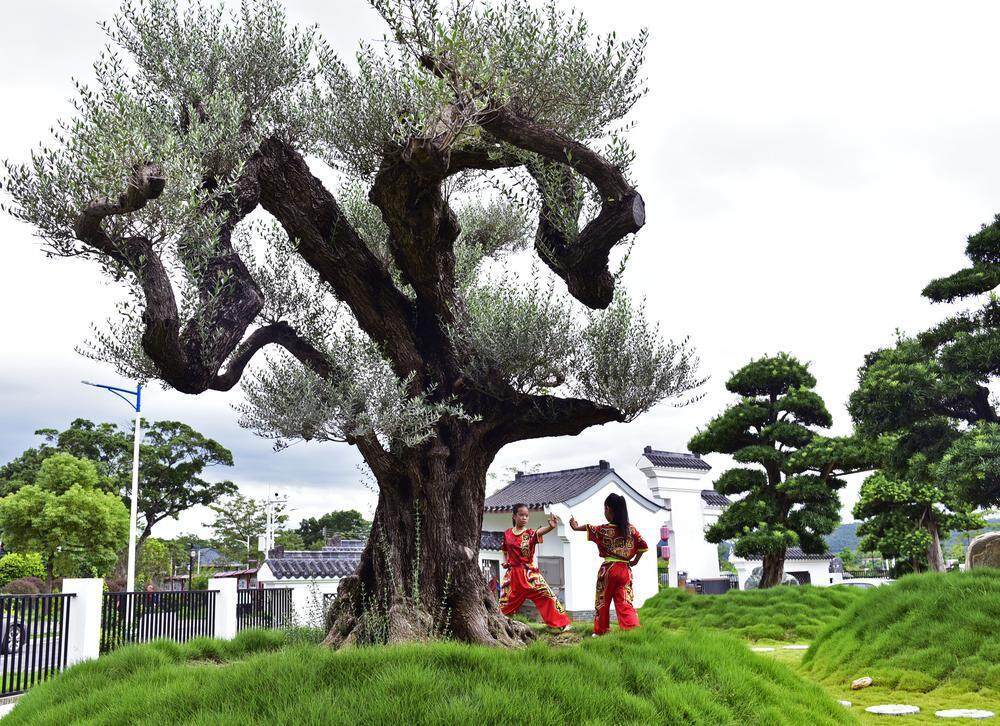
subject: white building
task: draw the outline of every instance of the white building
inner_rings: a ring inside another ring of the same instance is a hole
[[[500,576],[502,533],[511,526],[511,507],[517,503],[525,503],[531,511],[530,527],[536,529],[544,525],[551,513],[559,518],[558,529],[546,535],[536,551],[536,562],[547,581],[570,613],[579,617],[593,613],[597,572],[601,563],[596,546],[587,540],[586,533],[571,530],[568,525],[571,514],[582,524],[605,524],[604,499],[612,492],[626,497],[630,520],[648,543],[650,549],[633,570],[634,605],[638,607],[658,590],[656,560],[660,529],[668,521],[669,513],[664,506],[630,485],[603,460],[596,465],[565,470],[532,474],[518,474],[511,483],[486,499],[480,556],[487,580]]]
[[[843,564],[839,558],[830,553],[816,555],[804,553],[800,548],[792,547],[787,549],[784,569],[785,575],[792,575],[801,585],[826,586],[840,584],[844,578]],[[762,567],[762,559],[748,560],[731,554],[729,560],[736,567],[739,585],[739,589],[743,590],[754,569]]]
[[[658,451],[647,445],[636,464],[646,477],[646,483],[651,497],[669,510],[668,526],[672,529],[669,539],[669,585],[676,588],[678,571],[686,573],[687,580],[720,578],[718,546],[705,540],[704,534],[708,527],[716,522],[729,501],[726,497],[715,492],[710,481],[705,481],[712,467],[697,455],[685,452]]]

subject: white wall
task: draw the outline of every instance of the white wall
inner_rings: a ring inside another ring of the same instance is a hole
[[[712,489],[712,484],[706,479],[707,471],[652,466],[646,457],[640,457],[638,465],[647,478],[646,484],[652,497],[661,501],[670,508],[671,539],[670,584],[675,587],[677,572],[686,571],[688,580],[720,577],[717,545],[706,541],[704,535],[707,528],[718,519],[720,512],[717,508],[707,506],[701,496],[702,489]]]
[[[784,566],[784,573],[807,571],[810,575],[810,585],[824,587],[839,584],[843,581],[842,573],[829,573],[830,560],[804,560],[786,559]],[[746,589],[745,585],[754,568],[762,566],[762,560],[748,560],[731,556],[730,561],[736,566],[739,589]]]
[[[322,621],[321,617],[324,595],[329,594],[336,594],[341,578],[337,577],[320,579],[302,579],[276,578],[266,563],[260,567],[257,577],[258,581],[265,589],[272,588],[292,588],[292,601],[297,625],[322,627]],[[311,622],[319,618],[320,622]]]

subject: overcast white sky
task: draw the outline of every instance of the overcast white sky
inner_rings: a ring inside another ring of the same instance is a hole
[[[681,410],[665,404],[630,424],[594,428],[577,437],[525,442],[501,451],[495,471],[526,460],[551,470],[609,460],[633,484],[643,479],[634,465],[643,445],[683,451],[690,436],[729,401],[722,384],[730,372],[755,356],[786,350],[811,363],[840,433],[850,430],[844,406],[865,353],[890,342],[895,329],[916,330],[933,324],[947,313],[918,295],[925,282],[961,267],[965,237],[1000,210],[1000,152],[995,40],[1000,14],[997,3],[609,2],[577,1],[597,30],[631,34],[645,25],[650,31],[647,71],[651,93],[636,110],[637,183],[646,201],[648,220],[632,256],[625,284],[648,297],[649,313],[672,338],[691,334],[711,378],[702,402]],[[38,427],[64,427],[75,417],[128,422],[125,404],[79,383],[80,379],[120,382],[112,372],[73,353],[92,321],[105,320],[117,295],[88,263],[46,259],[29,228],[0,216],[0,460],[7,461],[32,443]],[[23,160],[67,107],[72,77],[89,78],[91,64],[106,40],[95,23],[114,14],[115,0],[36,0],[7,7],[0,30],[0,157]],[[216,472],[257,496],[270,483],[289,495],[295,518],[351,506],[371,515],[375,496],[361,484],[360,456],[348,445],[301,444],[278,454],[237,426],[230,405],[237,393],[187,396],[154,388],[143,398],[147,418],[183,420],[233,449],[236,467]],[[332,45],[350,54],[360,39],[382,37],[380,21],[362,0],[287,0],[288,12],[296,23],[317,23]],[[197,528],[209,519],[204,511],[191,511],[180,522],[157,525],[160,537]],[[845,519],[856,496],[856,481],[844,497]],[[708,457],[718,471],[727,465],[721,457]]]

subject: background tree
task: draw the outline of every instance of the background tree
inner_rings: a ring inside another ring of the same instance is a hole
[[[170,575],[171,552],[165,541],[151,537],[145,540],[138,552],[136,572],[137,588],[142,589],[149,583],[160,584],[165,576]]]
[[[100,490],[101,478],[94,463],[60,452],[43,461],[33,484],[25,485],[0,500],[0,526],[5,546],[14,551],[40,553],[50,582],[54,576],[105,576],[115,563],[118,551],[126,544],[128,529],[128,511],[116,494]]]
[[[367,520],[357,510],[337,510],[323,515],[318,518],[303,518],[297,528],[305,547],[311,548],[325,544],[325,538],[337,536],[346,539],[366,539],[371,529],[371,523]]]
[[[266,511],[263,503],[243,495],[237,492],[226,499],[209,507],[215,514],[214,521],[208,525],[212,530],[212,545],[232,561],[243,562],[253,558],[260,560],[262,555],[258,548],[258,537],[266,532]],[[276,509],[275,520],[276,526],[282,525],[288,518],[279,505]]]
[[[237,490],[232,481],[210,482],[201,477],[205,469],[216,465],[233,466],[232,453],[214,440],[206,437],[186,424],[174,421],[159,421],[151,424],[144,422],[140,448],[139,546],[149,537],[155,524],[167,518],[177,519],[180,513],[196,505],[208,505]],[[40,446],[29,449],[0,469],[0,491],[12,492],[23,484],[34,481],[42,462],[55,453],[64,452],[94,463],[100,475],[106,482],[102,487],[119,492],[126,506],[130,505],[133,446],[133,432],[109,423],[96,424],[86,419],[75,419],[67,430],[43,429],[35,432],[46,440]]]
[[[945,569],[941,543],[951,529],[983,526],[977,510],[1000,504],[1000,418],[990,392],[1000,368],[1000,305],[994,293],[1000,281],[1000,218],[967,239],[966,253],[972,266],[928,284],[922,295],[934,302],[976,301],[980,306],[951,316],[932,329],[915,336],[899,336],[894,347],[869,353],[859,373],[859,388],[851,395],[849,409],[859,434],[877,442],[883,453],[879,466],[882,476],[873,479],[859,509],[875,519],[866,529],[887,548],[882,555],[896,552],[911,560],[917,569]],[[920,544],[926,545],[923,555],[916,559]]]
[[[296,438],[346,442],[357,446],[379,485],[371,538],[356,575],[343,583],[328,642],[338,644],[376,630],[363,626],[369,614],[388,623],[391,640],[429,635],[443,604],[453,634],[470,642],[515,644],[531,636],[528,629],[499,615],[484,583],[477,556],[486,471],[503,446],[524,439],[577,434],[592,425],[631,420],[660,401],[685,394],[700,382],[688,344],[662,343],[656,327],[616,284],[614,250],[645,224],[645,205],[629,177],[628,113],[646,90],[640,74],[646,38],[595,37],[579,15],[515,0],[497,7],[457,2],[442,12],[434,0],[371,0],[389,27],[388,43],[362,47],[352,65],[340,60],[314,29],[290,28],[275,1],[244,4],[231,18],[220,8],[153,0],[124,8],[106,28],[112,46],[97,62],[95,86],[81,86],[75,116],[25,165],[6,165],[11,213],[36,227],[52,254],[93,260],[130,293],[107,332],[98,334],[85,351],[132,378],[156,378],[187,394],[230,389],[244,379],[243,424],[280,444]],[[495,261],[531,247],[542,264],[521,275]],[[336,170],[333,193],[309,167],[320,162]],[[276,224],[248,222],[259,208]]]
[[[46,577],[45,566],[39,553],[35,552],[21,553],[9,552],[0,558],[0,586],[4,586],[11,581],[27,577],[42,579]]]
[[[731,375],[725,388],[741,397],[739,402],[729,407],[689,441],[689,449],[696,454],[719,453],[730,454],[740,464],[749,465],[726,470],[714,483],[715,490],[724,495],[744,495],[732,503],[709,529],[705,538],[714,543],[732,539],[737,556],[764,559],[760,588],[781,584],[787,547],[798,546],[808,553],[818,554],[827,551],[824,537],[840,524],[838,490],[846,484],[839,476],[858,470],[860,457],[848,440],[819,438],[816,429],[830,427],[833,421],[822,399],[813,389],[817,383],[804,364],[784,352],[775,356],[754,360]]]

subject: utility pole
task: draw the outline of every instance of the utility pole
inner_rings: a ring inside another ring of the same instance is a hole
[[[129,404],[135,411],[133,456],[128,548],[126,592],[133,592],[135,587],[138,486],[139,463],[141,434],[141,384],[137,384],[135,391],[86,381],[80,381],[84,384],[108,390]],[[134,403],[126,396],[134,397]]]

